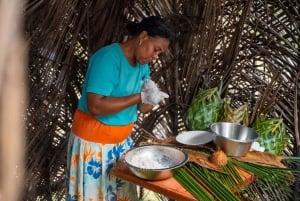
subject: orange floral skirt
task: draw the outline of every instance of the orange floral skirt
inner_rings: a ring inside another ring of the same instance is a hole
[[[123,154],[128,150],[133,147],[133,142],[130,136],[131,131],[126,133],[132,126],[126,126],[120,129],[113,128],[111,129],[104,125],[95,121],[95,119],[88,116],[79,111],[79,116],[75,114],[71,132],[69,138],[67,161],[67,184],[68,201],[137,201],[137,186],[133,184],[110,175],[110,171],[112,167],[121,160]],[[106,132],[110,129],[110,133]],[[108,139],[105,137],[110,136]],[[98,128],[104,128],[102,130]]]

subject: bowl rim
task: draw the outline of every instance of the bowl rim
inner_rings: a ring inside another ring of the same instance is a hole
[[[210,131],[204,130],[188,130],[178,134],[175,139],[177,140],[175,141],[181,144],[193,146],[197,146],[206,144],[212,141],[214,137],[214,133]],[[196,137],[203,138],[203,137],[205,138],[200,140],[202,140],[202,142],[196,143],[188,143],[187,141],[187,137]]]
[[[135,147],[132,148],[128,150],[125,154],[124,158],[124,162],[130,167],[132,167],[140,170],[155,171],[170,170],[175,169],[184,165],[189,161],[189,157],[188,153],[184,150],[178,147],[176,147],[169,145],[151,144],[147,144],[149,145],[143,145]],[[126,159],[126,157],[128,153],[138,149],[146,148],[147,147],[166,147],[172,149],[174,149],[184,154],[184,160],[182,161],[178,164],[177,165],[166,168],[154,168],[156,169],[143,168],[130,164]]]
[[[238,123],[228,122],[216,122],[214,123],[213,123],[209,126],[212,133],[217,137],[223,138],[230,141],[244,143],[248,143],[257,141],[260,137],[256,131],[252,128]],[[214,131],[213,132],[212,126],[218,124],[230,124],[238,126],[251,130],[255,133],[256,137],[252,139],[246,140],[241,140],[229,138],[222,135],[218,134]],[[215,139],[216,141],[216,138]]]

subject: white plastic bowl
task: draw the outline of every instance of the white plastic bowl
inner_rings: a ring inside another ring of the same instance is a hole
[[[177,135],[176,137],[176,141],[182,144],[195,146],[200,145],[206,144],[207,143],[213,140],[215,135],[211,132],[198,130],[195,130],[191,131],[186,131]]]

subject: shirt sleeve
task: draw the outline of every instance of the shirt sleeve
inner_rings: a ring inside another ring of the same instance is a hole
[[[113,55],[109,53],[105,53],[99,52],[92,56],[90,62],[89,61],[87,81],[86,92],[89,92],[99,94],[105,96],[109,96],[111,93],[114,87],[117,83],[118,74],[119,72],[117,68],[118,68],[117,62]]]

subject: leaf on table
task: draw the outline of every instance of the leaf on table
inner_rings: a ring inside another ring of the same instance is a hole
[[[248,152],[245,156],[236,158],[237,160],[245,162],[260,164],[265,165],[273,166],[282,168],[286,168],[286,166],[280,161],[285,158],[282,156],[276,156],[272,154],[264,152],[252,151],[250,152]]]
[[[201,166],[218,172],[226,174],[219,166],[211,162],[210,163],[209,156],[206,154],[198,151],[186,150],[189,156],[189,160]]]

